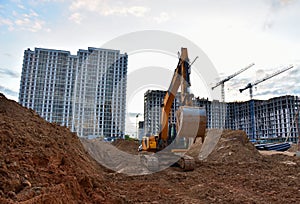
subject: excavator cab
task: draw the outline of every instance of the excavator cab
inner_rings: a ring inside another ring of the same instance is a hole
[[[157,135],[155,136],[145,136],[142,138],[141,145],[143,151],[148,151],[152,152],[151,151],[155,152],[157,150],[158,142],[158,137]]]

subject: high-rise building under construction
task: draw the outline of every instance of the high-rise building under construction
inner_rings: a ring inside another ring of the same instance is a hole
[[[244,130],[247,134],[249,138],[253,139],[266,140],[270,141],[275,140],[286,140],[296,142],[300,131],[297,127],[300,127],[298,117],[300,105],[300,98],[297,96],[286,95],[288,96],[283,96],[272,98],[268,100],[254,100],[254,112],[252,113],[250,107],[251,101],[239,102],[220,102],[216,100],[210,101],[204,98],[193,98],[193,106],[201,106],[206,108],[207,120],[207,128],[212,129],[221,129]],[[160,130],[159,128],[161,109],[159,105],[164,97],[165,91],[154,90],[150,90],[145,93],[144,106],[145,133],[152,134],[158,134]],[[172,116],[174,116],[179,106],[179,100],[174,100],[172,108]],[[171,123],[176,123],[176,119],[175,117],[168,121]],[[251,121],[251,113],[254,119],[254,125]]]
[[[127,73],[127,62],[128,58],[127,54],[121,54],[119,50],[114,50],[88,47],[88,50],[79,50],[76,55],[71,55],[69,51],[37,48],[34,51],[29,49],[25,50],[24,55],[22,73],[20,85],[19,102],[23,106],[34,109],[40,116],[51,122],[55,122],[68,127],[74,132],[83,137],[94,137],[98,136],[113,137],[124,137],[125,129],[125,113],[126,95]]]

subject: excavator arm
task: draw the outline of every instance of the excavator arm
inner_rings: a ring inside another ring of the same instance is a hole
[[[168,135],[168,121],[169,115],[171,111],[172,104],[176,96],[176,94],[180,86],[181,86],[181,105],[193,105],[190,103],[192,103],[188,89],[191,85],[190,80],[190,75],[187,49],[185,48],[181,48],[181,55],[177,66],[175,70],[168,90],[163,100],[161,118],[161,130],[159,138],[161,143],[162,148],[166,147],[168,144],[167,145]]]

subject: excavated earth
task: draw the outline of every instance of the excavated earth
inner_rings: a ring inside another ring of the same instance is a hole
[[[282,155],[263,156],[259,154],[247,138],[243,131],[219,130],[211,130],[206,133],[208,138],[220,133],[216,143],[210,154],[199,158],[199,154],[208,154],[200,150],[202,146],[201,141],[197,141],[188,153],[196,159],[196,169],[191,172],[183,172],[177,167],[171,167],[163,171],[147,175],[137,176],[130,176],[107,169],[100,165],[94,158],[90,156],[77,136],[68,129],[46,121],[40,117],[32,110],[21,107],[17,102],[6,99],[4,95],[0,95],[0,203],[297,203],[300,199],[300,163],[299,158]],[[120,140],[112,144],[131,154],[135,154],[138,144],[134,141]]]

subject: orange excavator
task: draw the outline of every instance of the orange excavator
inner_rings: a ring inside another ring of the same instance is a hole
[[[165,95],[162,106],[161,119],[161,131],[159,135],[145,136],[142,139],[141,149],[144,153],[142,158],[144,164],[151,170],[159,169],[163,162],[166,161],[167,165],[173,163],[177,163],[182,169],[186,171],[194,169],[195,163],[193,158],[185,154],[191,145],[195,142],[197,137],[201,137],[203,142],[205,138],[206,122],[206,115],[205,108],[193,106],[192,95],[189,90],[191,85],[190,79],[191,67],[188,56],[187,48],[181,48],[181,55],[168,90]],[[176,96],[179,87],[181,87],[180,98],[180,105],[176,113],[176,119],[177,119],[175,131],[170,131],[169,128],[173,126],[168,121],[171,110],[172,104]],[[146,152],[152,152],[152,154],[146,154]],[[175,132],[175,136],[170,134]]]

